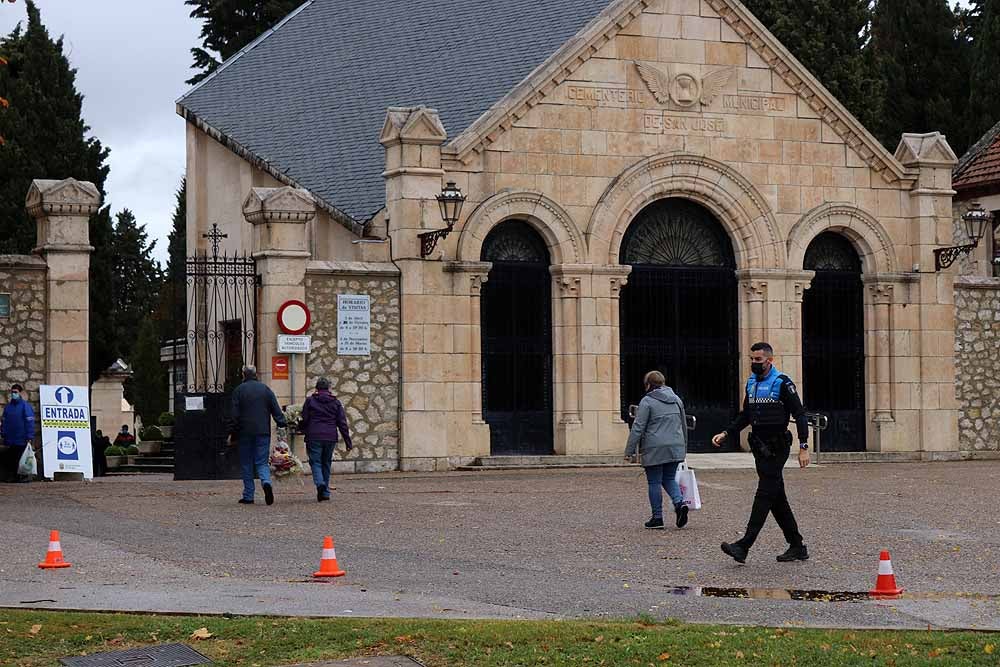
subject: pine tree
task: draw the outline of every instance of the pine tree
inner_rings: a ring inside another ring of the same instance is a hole
[[[88,137],[90,129],[81,117],[82,96],[75,89],[75,70],[71,68],[63,50],[63,39],[52,40],[42,22],[39,10],[33,0],[26,0],[27,26],[19,25],[0,41],[0,49],[9,64],[0,68],[0,95],[10,100],[10,105],[0,113],[0,135],[6,138],[0,149],[0,253],[28,254],[37,242],[36,223],[24,209],[24,199],[33,178],[61,179],[69,177],[94,182],[103,197],[109,167],[105,164],[109,153],[96,138]],[[111,249],[112,225],[109,211],[105,208],[90,218],[90,241],[95,250],[90,259],[90,373],[91,381],[115,361],[117,352],[113,332],[113,318]]]
[[[186,302],[186,221],[186,180],[182,179],[180,187],[176,194],[176,200],[172,223],[172,229],[168,237],[168,254],[164,295],[168,303],[168,308],[162,311],[163,326],[162,334],[165,339],[184,338],[187,315]]]
[[[964,109],[968,95],[969,68],[965,39],[960,33],[959,19],[949,6],[947,0],[877,0],[872,27],[872,44],[875,71],[887,88],[876,129],[879,138],[891,151],[898,143],[902,133],[940,131],[946,135],[958,153],[964,150],[967,132],[964,126]]]
[[[202,71],[188,80],[187,84],[195,84],[208,76],[223,62],[231,57],[302,4],[304,0],[185,0],[185,4],[194,8],[189,16],[203,21],[201,34],[202,48],[191,49],[194,60],[193,68]],[[221,61],[215,57],[213,53],[219,54]]]
[[[1000,0],[973,0],[968,17],[968,31],[971,54],[971,69],[967,118],[968,136],[968,144],[974,142],[1000,121]]]
[[[168,408],[168,377],[166,369],[160,360],[160,340],[157,324],[153,318],[147,317],[140,326],[131,355],[132,376],[125,384],[125,398],[134,405],[144,424],[155,424],[160,414]]]
[[[150,243],[144,225],[139,225],[131,211],[125,209],[117,214],[113,240],[114,258],[113,291],[115,303],[115,338],[118,342],[120,354],[127,362],[131,362],[131,355],[139,329],[146,320],[150,319],[158,303],[162,285],[162,273],[159,265],[152,255],[156,241]]]
[[[841,103],[867,127],[872,127],[878,115],[882,93],[882,83],[873,76],[865,46],[868,41],[871,17],[869,0],[756,0],[743,0],[746,6],[810,72],[820,80]]]

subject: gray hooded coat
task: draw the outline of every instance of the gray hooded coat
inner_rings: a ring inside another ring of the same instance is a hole
[[[645,467],[681,461],[686,458],[688,437],[686,425],[686,412],[682,401],[670,387],[660,387],[650,392],[640,401],[626,447],[625,456],[630,457],[639,453],[639,462]]]

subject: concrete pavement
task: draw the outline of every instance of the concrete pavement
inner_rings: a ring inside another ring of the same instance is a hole
[[[165,477],[119,477],[77,482],[0,485],[0,605],[28,608],[110,609],[209,613],[374,616],[529,618],[656,616],[696,621],[850,627],[960,627],[1000,629],[1000,517],[994,516],[1000,462],[834,465],[786,472],[789,493],[813,557],[808,563],[776,564],[773,556],[784,549],[777,526],[769,523],[746,566],[736,565],[718,550],[719,542],[736,538],[745,524],[755,482],[753,471],[741,469],[700,470],[699,479],[705,506],[684,530],[646,531],[640,525],[648,516],[644,479],[639,469],[368,475],[337,478],[333,502],[318,504],[309,481],[278,484],[276,505],[238,506],[240,482],[175,482]],[[890,548],[900,584],[920,597],[884,602],[814,602],[787,600],[766,591],[753,600],[705,598],[695,594],[700,586],[866,592],[874,583],[879,549]],[[325,534],[333,534],[346,577],[326,583],[311,582]],[[51,528],[60,528],[70,570],[38,571]]]

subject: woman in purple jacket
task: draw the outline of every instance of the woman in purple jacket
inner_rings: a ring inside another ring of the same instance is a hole
[[[321,377],[316,383],[316,392],[305,400],[301,414],[300,429],[305,435],[309,461],[317,491],[317,501],[322,502],[330,499],[329,483],[333,453],[338,439],[338,431],[342,435],[348,452],[353,448],[344,407],[338,399],[330,393],[330,380]]]

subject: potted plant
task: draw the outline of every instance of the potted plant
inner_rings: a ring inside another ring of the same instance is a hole
[[[125,448],[124,448],[127,456],[127,460],[129,465],[134,465],[136,461],[134,460],[142,453],[137,445],[131,445]]]
[[[175,422],[175,416],[169,412],[164,412],[159,415],[158,422],[159,428],[164,438],[169,440],[172,436],[172,433]]]
[[[149,426],[143,428],[140,432],[137,454],[154,455],[159,453],[162,445],[163,435],[159,427],[155,426]]]
[[[110,446],[105,449],[104,453],[108,469],[115,469],[121,466],[126,460],[126,452],[125,448],[117,446]]]

